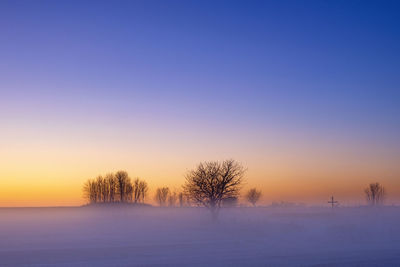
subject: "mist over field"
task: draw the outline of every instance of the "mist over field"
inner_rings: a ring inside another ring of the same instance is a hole
[[[221,208],[218,220],[213,221],[208,210],[201,208],[167,208],[126,206],[122,207],[89,207],[66,208],[0,208],[0,266],[230,266],[400,266],[400,260],[400,209],[396,207],[368,208],[362,207],[329,209],[308,207],[288,208],[257,207],[253,208]]]

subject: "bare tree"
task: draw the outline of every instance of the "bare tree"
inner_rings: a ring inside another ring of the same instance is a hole
[[[140,195],[139,202],[140,200],[143,204],[144,202],[148,192],[148,186],[146,181],[140,181],[139,184],[140,191]]]
[[[116,194],[117,189],[116,188],[117,182],[115,177],[114,174],[110,173],[108,174],[107,174],[105,178],[108,189],[108,201],[106,202],[115,202],[116,198],[115,196]]]
[[[134,203],[137,203],[139,201],[140,195],[140,190],[139,185],[140,181],[139,178],[136,178],[133,182],[133,199]]]
[[[88,179],[83,188],[84,196],[90,204],[91,203],[96,203],[97,201],[97,188],[96,181],[92,179]]]
[[[262,194],[263,193],[255,188],[253,188],[249,190],[246,195],[246,199],[254,206],[256,206],[256,204],[260,198]]]
[[[115,174],[117,185],[117,187],[120,199],[120,202],[125,202],[129,199],[128,195],[131,188],[129,185],[131,185],[130,179],[127,172],[125,171],[119,171]]]
[[[244,176],[245,170],[241,164],[233,160],[228,160],[221,162],[208,162],[200,163],[197,168],[188,172],[186,176],[186,182],[184,186],[185,193],[195,202],[208,208],[211,212],[214,219],[216,219],[223,199],[226,199],[239,196],[242,181]]]
[[[171,192],[168,196],[168,206],[171,207],[175,207],[176,203],[178,199],[178,196],[176,192],[174,191],[175,192]]]
[[[133,196],[133,186],[130,181],[130,179],[129,179],[126,185],[125,190],[124,198],[125,202],[132,202]]]
[[[156,190],[155,199],[159,205],[160,206],[166,206],[167,201],[170,191],[168,187],[161,187],[163,188],[159,188]]]
[[[110,187],[109,186],[108,182],[106,178],[102,178],[101,184],[102,200],[105,204],[105,202],[109,202]]]
[[[367,203],[372,206],[382,205],[386,194],[385,190],[383,186],[377,182],[376,183],[372,183],[364,190],[366,197]]]
[[[190,206],[190,197],[184,192],[179,192],[177,196],[178,199],[177,200],[179,204],[179,208],[180,207]]]
[[[100,202],[105,202],[104,195],[104,183],[103,178],[101,175],[97,177],[95,181],[97,189],[96,188],[97,194],[97,201]]]
[[[134,181],[133,186],[133,198],[135,203],[141,202],[143,203],[148,191],[148,187],[147,183],[143,180],[141,180],[138,178],[137,177]]]

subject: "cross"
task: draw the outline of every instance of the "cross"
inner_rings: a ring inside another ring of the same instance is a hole
[[[327,202],[330,203],[332,207],[333,210],[334,206],[334,205],[338,203],[338,201],[334,201],[334,197],[332,196],[330,201]]]

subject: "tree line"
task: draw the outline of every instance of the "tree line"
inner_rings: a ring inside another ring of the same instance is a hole
[[[203,206],[209,209],[214,217],[216,217],[221,206],[235,205],[239,196],[241,191],[246,170],[240,163],[230,159],[222,162],[214,161],[200,163],[197,167],[187,172],[185,176],[185,182],[180,192],[172,191],[167,187],[160,187],[156,189],[154,199],[160,207],[171,206]],[[84,185],[83,189],[85,197],[89,203],[111,203],[115,202],[126,203],[144,203],[148,193],[148,185],[145,181],[138,178],[132,180],[126,171],[119,171],[115,173],[111,173],[93,179],[89,179]],[[384,187],[378,183],[371,183],[364,191],[366,198],[368,204],[372,206],[382,205],[386,194]],[[255,206],[262,194],[260,190],[253,188],[247,191],[245,196],[248,202]]]
[[[126,203],[130,202],[139,203],[144,203],[148,190],[148,186],[146,181],[137,178],[132,181],[127,172],[125,171],[119,171],[115,173],[110,173],[104,176],[99,176],[93,179],[89,179],[84,185],[83,192],[84,190],[84,196],[90,204],[99,203],[112,203],[117,202]]]
[[[213,161],[200,163],[196,168],[188,172],[185,177],[185,183],[180,192],[170,190],[168,187],[160,187],[156,189],[154,199],[160,207],[187,206],[204,206],[211,210],[212,214],[216,216],[221,206],[231,206],[236,204],[242,185],[245,169],[241,164],[233,160],[226,160],[222,162]],[[99,203],[111,203],[115,202],[126,203],[144,203],[147,198],[148,186],[146,182],[138,178],[132,181],[126,171],[119,171],[115,173],[111,173],[91,179],[87,180],[83,188],[85,198],[90,204]],[[253,187],[246,196],[249,202],[255,206],[261,196],[261,192]]]

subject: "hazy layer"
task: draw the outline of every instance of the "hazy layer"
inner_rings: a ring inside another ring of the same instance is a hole
[[[316,265],[339,266],[395,266],[400,264],[400,234],[398,227],[400,221],[399,208],[388,208],[381,210],[359,208],[337,209],[333,211],[327,208],[284,209],[254,208],[222,209],[218,222],[211,222],[209,213],[205,209],[191,208],[183,209],[153,208],[37,208],[33,209],[0,209],[0,266],[40,265],[71,266],[133,266],[137,265],[202,266],[241,266],[285,266]]]

